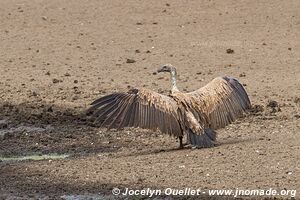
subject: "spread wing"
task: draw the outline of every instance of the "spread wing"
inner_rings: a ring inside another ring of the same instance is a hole
[[[248,96],[245,90],[241,84],[236,79],[228,77],[218,77],[213,80],[205,86],[193,92],[187,94],[190,98],[190,102],[192,102],[192,106],[197,112],[205,114],[207,118],[210,128],[215,129],[222,128],[229,124],[242,115],[245,111],[251,107],[250,101]]]
[[[155,130],[159,129],[161,132],[176,136],[181,136],[182,134],[178,118],[179,117],[177,111],[178,107],[175,100],[168,96],[162,95],[153,91],[145,89],[133,89],[125,93],[114,93],[100,98],[94,101],[88,111],[88,113],[91,113],[95,120],[95,123],[99,123],[100,126],[110,128],[115,128],[119,129],[125,127],[137,127]]]

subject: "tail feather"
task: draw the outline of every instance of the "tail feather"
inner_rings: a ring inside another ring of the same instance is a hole
[[[188,141],[191,145],[196,147],[199,148],[206,148],[213,147],[216,143],[216,132],[211,129],[207,128],[205,128],[202,134],[198,134],[194,133],[190,130],[188,132]]]

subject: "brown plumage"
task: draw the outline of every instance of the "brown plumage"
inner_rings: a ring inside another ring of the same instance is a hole
[[[162,132],[176,137],[180,139],[180,147],[183,148],[182,139],[183,135],[187,133],[187,142],[193,146],[198,147],[210,147],[214,146],[216,139],[216,134],[214,130],[225,127],[243,114],[251,105],[247,94],[242,85],[236,79],[228,77],[217,77],[205,86],[193,92],[187,93],[183,93],[178,90],[176,86],[176,70],[172,65],[168,64],[162,67],[158,72],[169,72],[171,76],[172,87],[170,96],[163,95],[147,89],[141,88],[132,89],[125,93],[114,93],[100,98],[93,102],[88,110],[92,115],[95,120],[100,126],[110,128],[137,127],[154,130],[158,129]]]

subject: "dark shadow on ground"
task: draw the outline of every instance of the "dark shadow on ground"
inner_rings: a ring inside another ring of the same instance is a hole
[[[40,102],[36,103],[24,103],[17,105],[7,103],[0,104],[0,116],[1,124],[0,131],[1,135],[0,140],[0,155],[4,156],[42,154],[55,153],[78,154],[95,153],[112,152],[116,151],[119,147],[118,145],[112,145],[110,141],[110,137],[105,138],[99,134],[99,128],[93,126],[93,123],[86,119],[84,112],[74,108],[67,108],[55,105],[48,104]]]
[[[51,199],[60,199],[64,195],[82,195],[87,197],[82,199],[149,199],[176,199],[194,200],[198,199],[219,200],[223,199],[227,200],[250,199],[256,199],[255,197],[241,198],[235,198],[232,196],[210,196],[207,194],[201,194],[197,196],[170,196],[164,195],[164,191],[166,188],[179,189],[185,189],[183,188],[172,188],[174,187],[159,188],[159,186],[148,185],[142,183],[138,184],[134,183],[130,184],[113,184],[105,182],[105,180],[90,181],[86,181],[81,178],[76,180],[73,176],[58,176],[60,175],[47,174],[43,171],[39,170],[24,170],[21,165],[17,166],[13,165],[7,165],[4,167],[0,165],[0,180],[2,197],[9,197],[9,195],[16,197],[20,197],[25,198],[29,197],[34,198],[47,197]],[[115,188],[120,188],[121,193],[125,192],[125,188],[132,189],[144,189],[149,188],[153,190],[161,190],[161,195],[150,198],[147,196],[130,196],[120,195],[116,196],[112,195],[112,190]],[[258,198],[261,199],[273,199],[271,198]],[[194,190],[199,188],[190,188]],[[88,196],[93,196],[92,198],[88,198]]]
[[[224,140],[224,138],[221,142],[220,140],[216,146],[229,145],[243,143],[247,143],[256,141],[259,139],[252,138],[249,138],[245,139],[228,139]]]
[[[8,118],[11,122],[20,123],[43,124],[83,124],[87,125],[88,123],[83,112],[78,109],[69,107],[69,108],[43,102],[30,102],[26,103],[26,102],[19,104],[14,104],[7,102],[2,102],[0,105],[0,118]]]
[[[37,154],[49,154],[53,153],[64,154],[69,154],[75,156],[84,156],[88,154],[111,153],[119,151],[121,149],[126,150],[125,153],[111,155],[114,157],[123,156],[132,156],[158,154],[162,153],[192,149],[189,145],[182,149],[178,148],[179,144],[172,138],[161,134],[161,133],[139,129],[109,130],[101,129],[93,124],[86,116],[83,109],[58,106],[41,102],[36,103],[24,103],[17,105],[6,103],[0,104],[0,120],[4,118],[7,122],[7,126],[0,129],[2,133],[6,131],[5,137],[0,140],[0,156],[17,156]],[[228,144],[232,144],[244,142],[248,142],[248,140],[228,140],[219,142],[217,146]]]

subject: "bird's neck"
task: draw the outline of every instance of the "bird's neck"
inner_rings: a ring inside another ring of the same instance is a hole
[[[176,84],[176,77],[177,79],[176,75],[177,77],[176,71],[172,71],[170,72],[171,76],[171,93],[179,92],[179,91]]]

